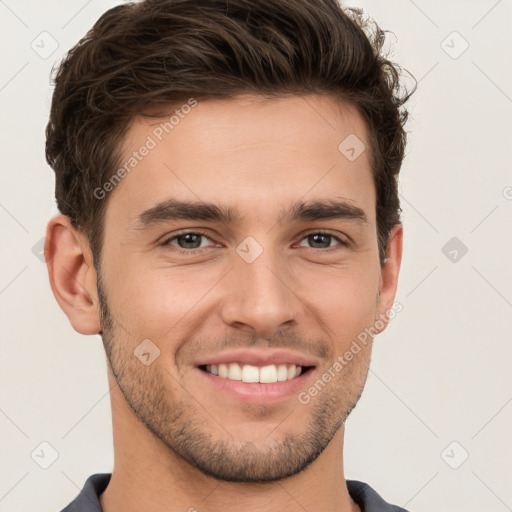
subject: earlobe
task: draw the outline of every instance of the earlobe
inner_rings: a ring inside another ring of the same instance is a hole
[[[85,236],[76,230],[70,223],[69,218],[63,215],[57,215],[50,220],[47,226],[45,248],[45,256],[51,288],[57,301],[75,330],[83,335],[96,334],[100,332],[99,311],[96,287],[96,274],[92,260],[92,255]]]
[[[381,332],[386,329],[389,319],[388,312],[392,307],[395,299],[402,257],[403,247],[403,228],[402,224],[396,224],[390,232],[386,249],[386,257],[385,262],[381,269],[381,275],[377,309],[377,316],[376,321],[379,320],[384,323],[384,327],[378,331]]]

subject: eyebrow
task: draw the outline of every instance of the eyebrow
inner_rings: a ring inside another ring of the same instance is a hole
[[[233,224],[241,221],[246,217],[237,209],[199,201],[183,201],[171,198],[150,208],[139,215],[136,224],[136,229],[145,229],[158,223],[176,220],[187,220],[194,221],[201,220]],[[322,199],[323,200],[299,201],[295,202],[289,207],[281,210],[278,222],[309,221],[336,219],[342,219],[355,220],[362,224],[369,224],[367,216],[364,210],[344,200]]]

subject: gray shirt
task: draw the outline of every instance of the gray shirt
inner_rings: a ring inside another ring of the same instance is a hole
[[[80,494],[65,508],[60,512],[102,512],[99,500],[100,494],[106,489],[111,477],[111,473],[103,473],[99,474],[94,474],[88,478]],[[383,500],[372,488],[365,483],[353,480],[347,480],[347,485],[349,493],[354,501],[358,504],[362,512],[407,512],[406,510],[397,506],[391,505]]]

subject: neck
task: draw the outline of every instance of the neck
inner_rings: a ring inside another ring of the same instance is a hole
[[[353,512],[360,510],[351,499],[346,486],[343,469],[343,443],[344,427],[340,428],[323,453],[303,471],[296,475],[279,481],[262,483],[239,483],[219,481],[203,474],[170,450],[137,419],[127,404],[118,386],[111,381],[111,393],[114,439],[114,467],[109,485],[100,497],[100,502],[103,512],[113,512],[120,509],[126,512],[136,512],[150,509],[154,512],[186,511],[191,512],[238,512],[242,507],[244,511],[272,512],[278,510],[282,512],[318,512],[322,511]]]

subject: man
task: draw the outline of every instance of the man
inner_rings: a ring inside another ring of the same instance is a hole
[[[399,70],[380,54],[384,34],[355,11],[344,11],[334,0],[150,0],[118,6],[106,12],[59,66],[47,132],[47,160],[56,172],[56,198],[61,213],[48,223],[45,253],[53,293],[75,330],[86,335],[101,334],[108,361],[115,462],[112,474],[93,474],[65,512],[206,511],[397,511],[365,483],[345,480],[343,465],[344,424],[360,396],[367,376],[374,334],[383,331],[392,315],[402,252],[397,179],[405,149],[406,98],[399,96]]]

